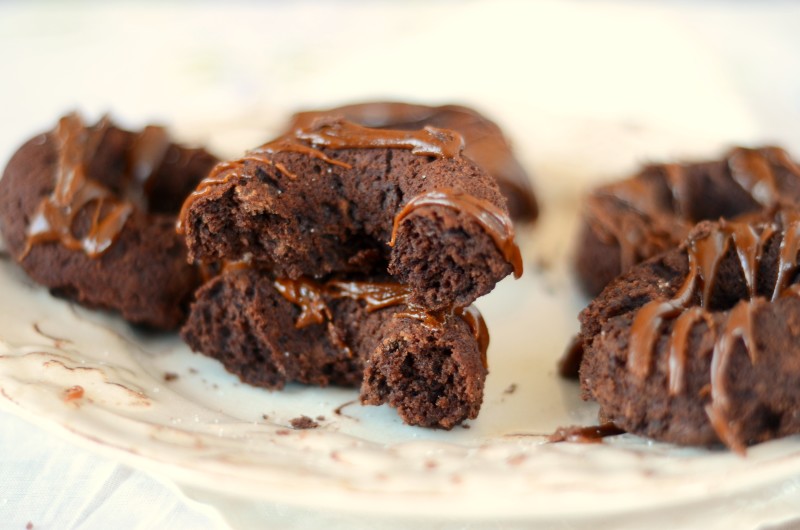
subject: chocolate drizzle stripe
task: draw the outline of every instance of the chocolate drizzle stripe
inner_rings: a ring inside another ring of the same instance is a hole
[[[26,245],[20,259],[24,259],[35,244],[57,242],[71,250],[80,250],[90,257],[97,258],[109,249],[118,238],[129,218],[137,207],[146,212],[152,177],[162,164],[170,145],[165,129],[150,125],[134,137],[131,147],[126,152],[126,167],[120,187],[125,198],[121,198],[104,185],[88,176],[87,167],[111,127],[110,120],[105,116],[93,127],[87,128],[79,115],[73,113],[62,117],[53,135],[57,153],[53,192],[41,201],[28,226]],[[80,213],[90,206],[94,207],[89,228],[80,238],[74,234],[74,223]]]
[[[389,246],[395,246],[400,224],[417,209],[426,207],[437,206],[445,207],[466,213],[480,225],[493,240],[497,248],[508,263],[512,265],[515,277],[519,278],[523,271],[523,266],[520,251],[514,240],[514,229],[509,217],[499,208],[489,202],[457,190],[447,189],[443,190],[434,190],[417,196],[408,201],[396,215],[394,219]]]
[[[56,143],[58,160],[55,172],[54,188],[50,196],[44,198],[33,215],[28,227],[26,245],[20,259],[24,259],[35,244],[57,242],[71,250],[81,250],[90,257],[96,258],[103,254],[116,240],[133,210],[131,202],[120,200],[106,187],[88,177],[86,163],[92,157],[108,127],[108,120],[103,120],[92,130],[87,129],[78,114],[70,114],[61,119],[54,134]],[[83,237],[76,237],[73,232],[73,225],[77,215],[93,202],[95,209],[89,229]]]
[[[331,281],[325,285],[325,291],[333,298],[351,298],[364,302],[367,312],[372,312],[376,310],[407,303],[410,292],[408,288],[396,283],[360,282]]]
[[[153,184],[151,180],[156,171],[163,163],[170,146],[168,134],[163,127],[150,125],[144,128],[134,141],[131,150],[129,171],[138,187],[146,198]]]
[[[789,277],[797,268],[797,257],[800,250],[800,214],[796,212],[784,212],[784,235],[780,243],[779,258],[776,280],[771,299],[776,300],[786,288]]]
[[[702,290],[701,305],[706,308],[710,302],[720,261],[721,261],[728,249],[730,239],[729,235],[720,230],[715,230],[708,237],[692,242],[689,251],[695,258],[694,263],[699,266],[699,275],[702,282]]]
[[[285,299],[300,309],[300,313],[294,325],[298,330],[314,324],[327,324],[329,333],[335,345],[350,355],[351,351],[333,324],[333,314],[326,302],[326,298],[333,299],[349,298],[364,303],[367,313],[391,307],[405,306],[403,310],[395,314],[395,318],[408,318],[420,321],[425,326],[431,329],[441,329],[447,318],[447,313],[433,313],[408,303],[410,291],[407,287],[397,283],[385,282],[347,281],[333,280],[326,283],[319,283],[308,278],[293,279],[281,278],[273,282],[274,287]],[[470,306],[466,308],[453,308],[452,314],[466,321],[479,347],[482,363],[487,367],[486,357],[489,341],[488,329],[482,316],[476,308]],[[239,266],[235,264],[235,268],[247,268],[248,265]]]
[[[777,184],[766,150],[758,150],[742,148],[736,148],[729,154],[728,164],[733,180],[752,196],[761,206],[770,206],[777,203],[779,195]]]
[[[637,376],[643,379],[649,375],[653,349],[664,318],[674,318],[680,313],[681,309],[687,305],[693,296],[696,283],[700,274],[696,263],[698,258],[690,251],[689,256],[689,273],[683,284],[672,300],[666,301],[654,300],[644,305],[637,313],[632,323],[627,364],[628,369]]]
[[[322,116],[311,114],[296,115],[290,132],[281,139],[290,142],[300,141],[316,147],[327,147],[333,149],[389,148],[410,150],[413,154],[443,158],[453,158],[459,156],[464,146],[463,137],[455,131],[427,126],[417,130],[399,130],[365,127],[339,117]]]
[[[673,206],[675,213],[682,217],[688,217],[689,195],[687,175],[682,166],[673,163],[663,165],[665,181],[667,184],[673,199]]]
[[[477,343],[480,353],[483,367],[488,370],[488,363],[487,354],[489,343],[489,334],[487,325],[483,317],[476,307],[471,306],[461,309],[456,309],[455,314],[464,320],[468,324]]]
[[[317,283],[305,278],[295,280],[285,279],[275,279],[273,285],[284,298],[301,309],[301,313],[294,324],[298,330],[314,324],[321,324],[332,319],[332,315],[323,297],[323,291]]]
[[[680,395],[685,384],[685,372],[687,360],[687,352],[690,333],[695,324],[704,319],[711,329],[713,326],[713,321],[708,313],[700,307],[692,307],[679,315],[675,321],[672,333],[670,337],[668,351],[668,374],[669,394],[673,396]]]

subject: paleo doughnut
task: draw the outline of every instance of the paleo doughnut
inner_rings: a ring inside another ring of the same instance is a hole
[[[489,335],[478,312],[471,308],[453,313],[438,314],[407,306],[408,288],[385,280],[329,280],[323,283],[304,278],[298,280],[274,279],[248,265],[226,265],[223,272],[200,288],[181,335],[192,349],[221,361],[226,369],[248,384],[274,389],[292,381],[316,385],[361,386],[361,403],[376,405],[388,402],[408,424],[449,429],[466,419],[476,417],[481,405],[486,374],[486,351]]]
[[[399,282],[411,288],[410,302],[432,310],[467,306],[511,272],[522,274],[522,264],[505,203],[492,176],[461,155],[462,138],[455,132],[429,127],[414,131],[371,129],[337,118],[315,117],[296,120],[290,132],[235,161],[220,163],[185,202],[181,216],[191,258],[207,262],[248,258],[277,277],[297,279],[303,276],[321,278],[332,273],[389,273]]]
[[[426,126],[455,130],[464,138],[464,155],[495,177],[501,193],[506,199],[510,215],[515,221],[532,222],[538,217],[538,205],[528,174],[514,156],[510,144],[503,134],[499,126],[475,110],[464,106],[456,105],[430,106],[395,102],[370,102],[344,106],[323,111],[310,111],[297,114],[294,118],[304,120],[318,116],[338,116],[367,127],[406,130],[420,129]]]
[[[700,222],[681,246],[638,265],[612,282],[580,315],[584,354],[579,374],[585,398],[597,400],[605,417],[629,432],[673,443],[707,445],[721,441],[734,450],[743,451],[745,446],[800,432],[800,392],[796,383],[800,378],[800,287],[797,276],[800,245],[800,212],[785,209],[772,220]]]
[[[0,183],[0,229],[9,251],[31,278],[57,294],[88,306],[116,310],[131,322],[161,329],[173,329],[183,321],[192,292],[201,281],[196,269],[187,263],[185,244],[175,232],[176,214],[185,198],[217,161],[202,149],[187,149],[170,143],[163,128],[150,126],[139,133],[131,133],[118,128],[105,118],[88,128],[76,113],[62,117],[54,130],[29,140],[10,159]]]
[[[697,222],[702,220],[731,219],[744,214],[752,214],[781,204],[800,205],[800,169],[783,149],[772,147],[753,149],[738,147],[731,150],[722,160],[698,163],[649,165],[632,178],[597,188],[585,199],[581,232],[578,241],[575,264],[579,279],[588,295],[597,295],[610,281],[636,264],[679,244]]]

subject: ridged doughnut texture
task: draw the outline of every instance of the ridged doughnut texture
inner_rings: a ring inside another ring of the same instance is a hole
[[[315,121],[253,151],[239,161],[220,164],[185,203],[182,219],[191,258],[207,262],[248,258],[279,277],[295,279],[305,276],[321,278],[333,273],[389,273],[399,282],[410,286],[412,293],[411,302],[431,310],[465,306],[492,289],[495,283],[513,271],[521,273],[521,264],[504,201],[493,178],[453,147],[461,139],[453,132],[434,129],[406,132],[364,128],[340,120]]]
[[[464,137],[464,156],[472,160],[495,178],[502,194],[506,199],[511,217],[516,221],[531,222],[538,217],[539,209],[529,176],[514,155],[511,146],[498,125],[474,109],[459,105],[432,106],[395,102],[369,102],[344,106],[326,110],[301,113],[297,116],[306,119],[310,116],[338,116],[368,127],[407,130],[419,129],[428,126],[454,130]]]
[[[149,127],[140,133],[131,133],[115,127],[105,118],[93,127],[85,127],[77,115],[63,117],[58,127],[27,142],[11,158],[0,181],[0,228],[8,249],[30,277],[55,293],[88,306],[118,311],[130,322],[160,329],[176,329],[185,316],[189,300],[200,279],[196,269],[188,263],[184,242],[175,232],[177,213],[184,199],[216,163],[216,159],[203,150],[183,148],[169,142],[162,128]]]
[[[702,220],[733,219],[742,215],[752,214],[781,205],[800,205],[800,170],[785,151],[777,147],[765,147],[753,149],[739,147],[732,149],[722,160],[698,163],[649,165],[632,178],[597,188],[584,201],[583,222],[576,250],[575,265],[579,280],[588,294],[595,296],[615,277],[640,262],[678,245],[696,223]]]
[[[336,281],[321,284],[305,279],[299,281],[271,280],[264,272],[248,267],[229,267],[199,290],[182,335],[191,348],[221,361],[226,368],[248,384],[276,389],[291,381],[316,385],[361,386],[362,403],[376,405],[388,402],[408,424],[449,429],[466,419],[477,417],[482,400],[485,377],[485,328],[473,328],[474,322],[452,314],[438,316],[410,311],[396,296],[403,287],[387,283]]]
[[[740,452],[748,445],[800,432],[800,292],[797,283],[797,259],[800,248],[800,214],[784,210],[772,221],[700,223],[681,246],[638,265],[614,280],[580,315],[584,354],[579,374],[585,398],[597,400],[605,417],[629,432],[680,444],[709,445],[720,441]]]

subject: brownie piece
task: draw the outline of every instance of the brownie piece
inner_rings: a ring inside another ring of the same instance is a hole
[[[234,162],[221,163],[187,200],[180,218],[192,259],[208,262],[249,258],[278,277],[295,279],[305,276],[321,278],[331,273],[374,273],[387,270],[398,282],[410,286],[412,303],[434,310],[465,306],[492,289],[498,281],[513,271],[521,275],[522,265],[505,202],[491,176],[460,153],[461,139],[455,132],[427,127],[417,131],[397,131],[362,127],[340,119],[317,118],[296,123],[291,131]]]
[[[201,281],[197,269],[187,263],[185,244],[175,231],[177,213],[185,198],[207,174],[217,160],[201,149],[188,149],[170,143],[162,127],[149,127],[137,134],[117,128],[105,118],[92,127],[86,127],[79,116],[72,114],[62,118],[56,128],[25,143],[11,158],[0,181],[0,229],[9,251],[30,277],[56,294],[77,301],[86,306],[116,310],[131,322],[159,329],[175,329],[185,316],[191,294]]]
[[[797,276],[800,245],[800,213],[784,209],[773,221],[701,222],[681,246],[638,265],[612,282],[580,315],[584,354],[579,374],[585,398],[597,400],[605,416],[626,431],[673,443],[704,445],[722,442],[738,452],[752,444],[800,432],[800,394],[795,383],[800,375],[800,289]]]
[[[471,309],[462,315],[430,313],[407,306],[408,290],[402,286],[384,281],[329,280],[321,283],[305,278],[299,280],[273,279],[264,271],[250,266],[230,265],[199,290],[181,334],[191,348],[221,361],[226,369],[248,384],[276,389],[292,381],[316,385],[361,386],[361,401],[366,404],[390,403],[408,424],[449,429],[466,419],[475,417],[480,407],[486,373],[485,354],[488,338],[485,326]]]
[[[531,179],[514,155],[511,146],[498,125],[472,108],[456,105],[431,106],[396,102],[370,102],[344,106],[326,110],[299,113],[295,118],[305,120],[314,116],[339,116],[345,119],[368,127],[403,130],[414,130],[429,126],[457,131],[464,139],[464,155],[495,177],[501,193],[506,199],[510,215],[517,222],[532,222],[538,217],[539,207],[531,183]]]
[[[596,188],[586,199],[583,210],[583,221],[576,249],[575,267],[581,284],[589,295],[597,295],[610,281],[636,264],[680,244],[694,225],[701,220],[731,219],[744,215],[755,214],[775,207],[800,205],[800,170],[785,151],[776,147],[751,148],[733,148],[722,160],[698,163],[649,165],[632,178]]]

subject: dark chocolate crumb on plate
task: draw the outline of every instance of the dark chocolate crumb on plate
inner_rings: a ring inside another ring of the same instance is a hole
[[[514,394],[517,389],[517,384],[515,383],[511,383],[503,392],[503,394],[508,395]]]
[[[552,434],[548,436],[548,443],[568,442],[579,443],[601,443],[604,438],[626,433],[612,422],[607,422],[600,425],[581,427],[583,426],[576,426],[560,427]]]
[[[178,379],[179,375],[173,372],[165,372],[163,377],[165,382],[170,382]]]
[[[300,416],[292,419],[291,418],[290,423],[293,429],[311,429],[319,427],[318,423],[309,417],[304,415]]]

